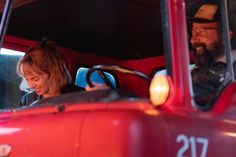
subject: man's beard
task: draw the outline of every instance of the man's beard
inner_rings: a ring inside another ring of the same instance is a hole
[[[203,51],[202,53],[198,53],[195,48],[194,51],[194,58],[195,64],[198,68],[211,64],[217,60],[221,55],[222,57],[223,52],[223,50],[222,52],[223,46],[221,44],[217,45],[218,44],[214,44],[214,49],[207,49],[205,44],[203,43],[197,43],[199,44],[195,44],[194,47],[199,47],[199,46],[203,47]]]

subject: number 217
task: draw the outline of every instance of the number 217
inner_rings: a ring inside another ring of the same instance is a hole
[[[191,157],[198,157],[197,154],[197,146],[199,145],[203,146],[200,148],[202,148],[200,153],[200,157],[206,157],[206,155],[208,147],[208,140],[207,138],[197,137],[192,136],[190,137],[185,136],[187,135],[181,134],[177,136],[176,141],[177,143],[181,143],[182,145],[179,149],[177,153],[177,157],[184,157],[184,153],[190,149],[191,153]]]

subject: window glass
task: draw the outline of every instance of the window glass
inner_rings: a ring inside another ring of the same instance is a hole
[[[55,1],[31,1],[33,2],[19,7],[15,7],[11,15],[7,31],[7,34],[18,37],[32,39],[38,41],[41,37],[46,36],[63,47],[71,48],[83,52],[99,55],[119,58],[120,59],[136,59],[145,58],[163,55],[163,44],[161,24],[161,11],[160,0],[151,1],[153,0],[128,1],[112,0],[114,1],[106,0],[78,1],[74,0],[69,2],[65,1],[55,5]],[[23,2],[28,0],[19,0]]]
[[[20,77],[17,76],[16,72],[16,68],[18,61],[19,60],[21,56],[19,55],[13,55],[1,54],[0,52],[0,109],[4,109],[9,108],[16,107],[18,104],[19,99],[23,93],[20,91],[19,86],[21,80]]]
[[[229,78],[226,79],[227,64],[226,59],[226,53],[227,47],[225,47],[224,32],[225,32],[223,28],[226,25],[222,25],[221,13],[222,9],[221,2],[220,0],[188,0],[186,2],[188,30],[189,34],[189,47],[190,51],[191,61],[194,65],[194,67],[191,71],[193,92],[193,95],[196,106],[200,109],[205,110],[209,110],[213,105]]]
[[[236,7],[236,1],[234,0],[228,0],[228,8],[229,24],[230,37],[232,52],[232,58],[234,70],[234,74],[236,71],[236,62],[235,64],[236,58],[236,11],[235,13]],[[236,76],[235,73],[234,76]]]

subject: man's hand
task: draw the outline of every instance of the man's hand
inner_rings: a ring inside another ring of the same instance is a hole
[[[109,88],[106,84],[102,83],[95,83],[93,82],[94,87],[89,87],[89,85],[86,85],[85,90],[88,91],[101,90],[105,89],[109,89],[110,87]]]

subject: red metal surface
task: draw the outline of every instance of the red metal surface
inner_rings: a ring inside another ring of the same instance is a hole
[[[221,156],[230,151],[230,156],[235,156],[234,145],[236,144],[235,131],[236,129],[235,116],[232,116],[236,109],[233,105],[230,110],[219,116],[216,114],[209,114],[209,112],[168,112],[157,110],[147,101],[137,102],[90,103],[69,104],[65,104],[65,110],[61,113],[57,106],[46,106],[12,112],[1,113],[0,130],[0,143],[12,146],[11,156],[33,156],[37,157],[62,156],[82,156],[91,157],[95,155],[99,157],[107,156],[134,157],[138,156],[142,157],[163,156],[167,157],[178,156],[183,146],[187,146],[185,142],[189,142],[184,153],[185,156],[194,156],[194,148],[199,157],[203,150],[203,146],[201,140],[207,140],[207,148],[206,150],[207,156]],[[219,149],[223,143],[227,143],[227,147],[223,149]],[[178,141],[179,136],[186,140]],[[197,139],[201,139],[199,144]]]
[[[122,103],[88,104],[82,104],[66,105],[64,112],[59,112],[57,107],[41,107],[29,110],[25,110],[17,111],[12,114],[5,113],[5,117],[1,119],[0,126],[0,144],[7,143],[12,147],[11,156],[55,156],[59,157],[70,156],[84,156],[91,157],[95,155],[99,157],[106,156],[125,156],[129,157],[136,156],[155,156],[160,155],[168,156],[167,140],[170,132],[169,132],[164,118],[161,112],[155,110],[149,103],[145,102],[130,103],[120,102]],[[157,133],[161,131],[161,135]]]
[[[180,105],[181,106],[185,107],[185,110],[192,110],[191,103],[191,98],[189,89],[191,83],[190,82],[190,75],[188,67],[189,63],[189,57],[188,52],[189,54],[187,43],[187,34],[185,8],[185,4],[183,0],[168,0],[167,2],[168,6],[169,24],[170,38],[169,36],[171,46],[170,51],[172,57],[171,58],[172,75],[173,88],[172,93],[170,97],[171,97],[165,106],[169,108],[170,109],[174,108],[174,110],[178,110]],[[177,108],[174,107],[179,107]]]

